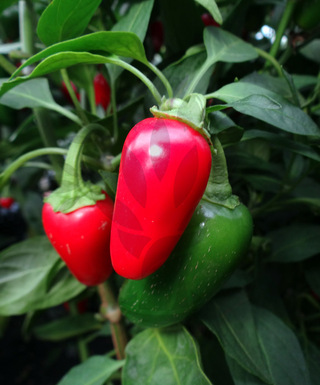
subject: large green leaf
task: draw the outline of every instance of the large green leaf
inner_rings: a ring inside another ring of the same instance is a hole
[[[120,56],[129,57],[145,63],[146,59],[145,53],[143,45],[137,35],[131,32],[123,32],[101,31],[58,43],[47,48],[34,55],[24,62],[14,73],[11,77],[11,80],[18,75],[26,66],[30,66],[37,62],[57,53],[68,52],[103,52]],[[4,92],[0,89],[0,95]]]
[[[86,52],[60,52],[62,53],[57,53],[50,56],[45,59],[37,65],[30,75],[23,77],[18,77],[3,83],[0,92],[0,97],[14,87],[26,81],[37,77],[41,77],[45,75],[56,71],[65,68],[78,64],[82,63],[91,64],[112,63],[116,63],[120,65],[127,64],[113,56],[104,56],[90,53]]]
[[[131,5],[127,13],[112,27],[112,31],[122,31],[134,33],[140,40],[142,42],[144,41],[148,27],[151,14],[153,8],[154,0],[142,0],[131,4]],[[121,73],[122,73],[123,69],[117,66],[107,64],[108,71],[113,83]],[[127,59],[125,60],[129,63],[133,60]]]
[[[110,377],[114,373],[122,367],[124,362],[122,361],[117,361],[113,360],[107,356],[96,356],[91,357],[84,362],[72,368],[61,380],[57,385],[103,385]]]
[[[229,104],[236,110],[244,114],[248,115],[266,122],[285,131],[301,135],[310,135],[320,137],[320,129],[311,118],[298,107],[286,100],[282,96],[262,87],[243,81],[239,81],[224,86],[210,95],[215,98],[222,100]]]
[[[123,385],[152,384],[181,385],[209,385],[210,382],[201,369],[199,354],[193,337],[181,326],[177,326],[169,329],[147,329],[134,337],[127,346],[126,351],[126,361],[123,370]]]
[[[272,378],[268,364],[265,360],[264,356],[263,347],[260,342],[251,305],[243,292],[236,292],[235,294],[223,297],[217,298],[207,304],[204,309],[204,313],[201,317],[203,321],[207,326],[218,338],[226,354],[233,359],[248,372],[258,377],[267,383],[271,383]]]
[[[45,236],[38,236],[16,244],[4,250],[0,254],[0,314],[7,315],[23,314],[31,310],[46,308],[60,304],[75,296],[85,289],[86,287],[78,282],[66,269],[64,264]]]
[[[223,62],[236,63],[252,60],[258,57],[258,55],[255,49],[251,44],[247,43],[241,39],[227,31],[226,31],[221,28],[209,27],[204,29],[204,41],[207,52],[208,58],[207,60],[212,64],[221,61]]]
[[[202,317],[203,321],[218,338],[227,355],[232,375],[236,385],[252,384],[257,385],[264,383],[275,385],[310,385],[309,373],[306,364],[300,345],[293,331],[279,318],[269,311],[251,305],[243,292],[235,292],[215,299],[208,304]],[[238,365],[233,365],[233,359]]]
[[[258,54],[252,45],[245,42],[231,33],[220,28],[212,27],[205,28],[203,37],[205,46],[207,53],[207,57],[201,68],[190,83],[186,93],[188,94],[194,91],[198,84],[205,74],[215,63],[219,62],[238,63],[243,62],[257,58]]]
[[[271,232],[268,235],[272,242],[272,247],[273,251],[269,260],[286,263],[291,262],[296,262],[304,260],[319,254],[320,252],[320,226],[306,223],[305,223],[291,225]]]
[[[47,45],[51,45],[58,42],[74,38],[81,35],[84,31],[93,15],[100,4],[102,0],[53,0],[48,6],[42,14],[39,20],[37,28],[37,33],[41,41]]]

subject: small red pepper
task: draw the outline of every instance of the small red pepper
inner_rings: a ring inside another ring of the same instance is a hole
[[[109,85],[102,73],[98,73],[94,78],[94,84],[95,98],[96,106],[97,106],[101,105],[105,111],[107,109],[110,103],[111,97],[111,90]]]
[[[42,219],[45,232],[49,240],[57,252],[64,261],[73,275],[82,283],[89,286],[97,285],[108,279],[112,271],[109,246],[110,242],[111,223],[113,212],[113,201],[98,185],[94,185],[90,182],[84,182],[81,177],[80,163],[83,145],[83,141],[92,130],[98,128],[104,130],[100,125],[89,125],[80,130],[74,139],[69,149],[63,173],[61,187],[46,197],[42,212]]]
[[[216,22],[212,16],[208,13],[205,13],[201,15],[201,17],[202,21],[205,26],[211,26],[220,27],[220,24]]]
[[[0,205],[2,208],[9,209],[15,201],[14,200],[12,197],[0,197]]]
[[[185,123],[173,119],[155,118],[148,118],[138,123],[130,132],[125,141],[122,153],[111,234],[111,255],[113,267],[119,275],[132,279],[141,279],[153,273],[166,261],[185,229],[193,213],[205,190],[209,176],[211,165],[211,151],[206,139],[198,132]]]
[[[164,33],[162,21],[156,20],[151,24],[150,29],[150,34],[153,47],[155,52],[158,53],[163,45],[164,41]]]

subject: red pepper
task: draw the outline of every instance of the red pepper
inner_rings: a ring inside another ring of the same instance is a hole
[[[95,76],[94,81],[95,101],[97,106],[101,105],[102,106],[104,110],[106,110],[110,103],[111,97],[111,90],[109,85],[102,73],[99,73]]]
[[[46,233],[53,246],[67,265],[69,269],[78,280],[85,285],[92,286],[104,282],[110,275],[112,271],[109,254],[109,250],[111,223],[113,208],[113,203],[110,197],[105,193],[105,199],[97,201],[95,205],[83,207],[69,213],[54,212],[52,206],[48,203],[44,204],[42,213],[43,225]]]
[[[71,145],[66,160],[62,178],[61,187],[46,197],[42,212],[42,218],[44,229],[51,243],[66,264],[73,275],[82,283],[89,286],[97,285],[108,279],[112,271],[110,255],[110,236],[113,211],[113,201],[98,185],[94,185],[90,182],[84,182],[81,177],[80,163],[84,139],[95,129],[105,130],[99,125],[88,125],[78,132]]]
[[[0,197],[0,205],[2,208],[9,209],[12,205],[14,203],[14,199],[11,197]]]
[[[125,141],[122,153],[111,235],[111,256],[113,267],[119,275],[132,279],[142,279],[155,271],[165,262],[184,231],[193,213],[205,190],[209,176],[211,165],[211,151],[206,139],[198,132],[185,123],[173,119],[157,118],[148,118],[138,123],[130,132]]]
[[[155,52],[160,52],[160,50],[163,45],[164,41],[164,34],[163,25],[161,21],[157,20],[153,22],[150,27],[150,34],[153,46]]]
[[[201,15],[201,17],[202,21],[205,26],[211,26],[220,27],[220,24],[215,21],[212,16],[208,13],[205,13]]]

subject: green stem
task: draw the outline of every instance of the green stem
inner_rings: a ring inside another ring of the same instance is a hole
[[[133,74],[141,80],[147,87],[150,91],[158,105],[162,104],[161,103],[161,96],[159,92],[155,86],[143,73],[133,66],[126,62],[120,59],[113,57],[108,57],[108,62],[115,64],[127,70]]]
[[[19,3],[19,20],[20,38],[22,45],[22,51],[28,54],[32,55],[34,52],[34,30],[35,32],[34,23],[34,18],[33,5],[32,1],[20,0]]]
[[[96,106],[95,96],[94,87],[93,83],[90,83],[88,89],[87,88],[88,96],[87,94],[88,98],[91,112],[93,115],[96,115],[97,111]]]
[[[39,132],[43,142],[46,147],[53,147],[56,145],[56,141],[54,133],[54,127],[52,126],[50,117],[47,110],[38,107],[33,109]],[[56,175],[55,174],[56,179],[59,183],[61,179],[62,173],[63,162],[61,162],[61,158],[53,155],[50,155],[49,157],[54,170]]]
[[[122,315],[118,304],[113,293],[112,287],[108,281],[104,283],[97,286],[100,298],[101,304],[100,310],[102,317],[110,321],[110,326],[112,338],[113,343],[115,348],[117,359],[121,360],[125,358],[125,349],[127,342],[127,338],[125,329],[123,323],[121,319]]]
[[[211,61],[207,60],[203,63],[203,64],[201,68],[193,79],[189,85],[189,86],[185,93],[185,97],[190,94],[193,93],[196,87],[210,67],[213,65]]]
[[[23,155],[17,159],[6,169],[0,174],[0,189],[2,189],[13,173],[18,169],[22,167],[35,167],[47,169],[50,169],[50,166],[42,162],[28,162],[32,159],[40,156],[49,155],[58,155],[65,156],[69,151],[65,149],[52,147],[52,148],[47,147],[29,152]],[[84,155],[82,156],[82,160],[89,165],[99,169],[103,169],[107,171],[114,171],[118,166],[120,161],[121,153],[113,158],[108,164],[104,164],[88,156]]]
[[[276,32],[276,37],[274,42],[270,50],[270,54],[272,57],[276,57],[280,48],[281,40],[290,21],[294,10],[295,6],[297,0],[288,0],[286,4],[285,9],[283,13]],[[269,63],[270,62],[266,63],[266,68],[268,67]]]
[[[232,209],[239,205],[239,200],[236,196],[232,195],[232,190],[231,186],[229,182],[227,165],[225,156],[223,148],[217,136],[215,135],[212,140],[213,144],[212,159],[212,165],[208,183],[204,194],[203,199],[207,200],[228,208]]]
[[[8,74],[12,75],[16,69],[16,68],[10,61],[6,59],[4,55],[0,55],[0,65]]]
[[[77,337],[77,345],[80,361],[82,362],[86,361],[89,357],[89,354],[86,342],[84,338],[79,337],[78,339]],[[69,302],[70,314],[74,316],[79,314],[76,303],[72,301]]]
[[[165,87],[166,90],[168,95],[168,98],[172,98],[173,96],[173,91],[171,86],[169,82],[162,72],[155,66],[151,63],[147,61],[145,63],[151,71],[153,71],[155,75],[159,78]]]
[[[118,118],[117,108],[116,101],[116,82],[112,77],[111,82],[111,104],[112,108],[113,128],[113,138],[112,140],[114,144],[117,143],[119,135]]]
[[[65,149],[46,147],[48,148],[43,148],[32,151],[22,155],[8,166],[0,175],[0,190],[4,186],[14,172],[21,167],[28,161],[36,157],[53,154],[51,155],[63,155],[67,154]]]
[[[79,116],[83,123],[83,124],[87,124],[90,122],[89,121],[82,108],[78,100],[74,90],[72,86],[66,69],[64,68],[60,70],[60,71],[62,78],[66,86],[73,103]]]
[[[84,187],[83,180],[81,174],[81,161],[83,149],[83,143],[87,136],[92,133],[93,130],[99,130],[105,132],[104,128],[102,126],[95,124],[89,124],[81,129],[76,136],[73,141],[68,151],[66,159],[62,177],[61,186],[65,187],[67,186],[75,189]]]
[[[265,51],[256,47],[256,50],[259,55],[260,56],[267,60],[267,62],[273,65],[277,72],[279,76],[279,77],[283,77],[283,74],[281,66],[275,58],[276,57],[274,57]]]

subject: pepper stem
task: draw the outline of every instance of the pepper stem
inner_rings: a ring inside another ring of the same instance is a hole
[[[59,211],[64,213],[68,213],[76,210],[81,207],[94,205],[99,200],[103,200],[105,197],[100,186],[94,185],[90,182],[86,182],[82,179],[81,170],[81,160],[84,142],[87,137],[95,130],[105,131],[103,126],[96,124],[89,124],[81,129],[74,138],[68,151],[63,170],[61,187],[56,190],[45,199],[52,207],[55,212]]]
[[[238,196],[232,195],[232,190],[231,186],[229,182],[228,172],[226,160],[223,148],[217,136],[215,135],[212,140],[213,144],[212,159],[212,165],[208,183],[204,194],[203,199],[208,200],[217,204],[233,209],[240,204]]]

